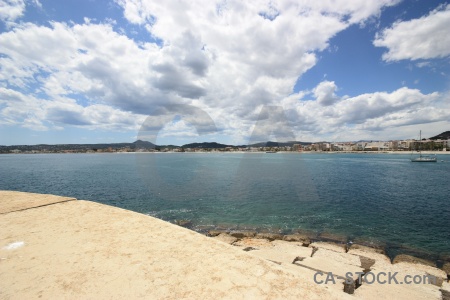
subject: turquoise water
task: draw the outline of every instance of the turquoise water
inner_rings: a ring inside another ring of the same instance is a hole
[[[304,154],[228,153],[222,154],[176,153],[138,154],[48,154],[0,155],[0,189],[56,194],[91,200],[140,212],[170,221],[183,219],[192,221],[194,229],[200,231],[215,227],[226,228],[249,228],[261,230],[272,230],[287,233],[299,230],[309,230],[318,234],[325,232],[346,237],[350,241],[365,241],[386,245],[389,254],[408,253],[438,260],[450,257],[450,156],[438,155],[439,163],[410,163],[408,155],[388,154]]]

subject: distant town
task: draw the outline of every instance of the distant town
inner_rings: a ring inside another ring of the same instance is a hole
[[[150,142],[138,140],[132,143],[88,144],[61,144],[49,145],[45,144],[33,145],[24,145],[0,146],[0,154],[41,153],[103,153],[126,152],[309,152],[313,151],[320,152],[344,152],[395,151],[450,151],[450,131],[446,131],[436,136],[430,138],[419,140],[412,139],[404,140],[374,141],[338,142],[300,142],[296,141],[286,142],[265,142],[247,145],[229,145],[213,142],[195,143],[187,144],[182,146],[170,145],[156,145]]]

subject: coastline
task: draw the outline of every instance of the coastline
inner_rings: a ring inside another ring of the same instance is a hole
[[[429,262],[405,256],[396,257],[393,262],[378,250],[354,243],[347,249],[339,244],[311,241],[301,234],[285,235],[281,240],[268,233],[253,234],[246,231],[225,233],[219,232],[212,238],[164,221],[138,213],[89,201],[57,196],[6,191],[0,191],[0,286],[0,298],[53,298],[59,296],[74,298],[94,296],[102,298],[144,297],[159,298],[223,298],[352,299],[356,298],[367,299],[389,298],[406,299],[440,299],[450,293],[450,286],[446,279],[450,270],[446,273]],[[345,271],[353,273],[367,269],[373,272],[397,272],[402,275],[423,276],[430,273],[440,280],[435,284],[372,284],[362,283],[351,296],[344,292],[343,276]],[[333,272],[336,284],[317,284],[312,277],[319,272]]]
[[[366,247],[373,251],[383,253],[390,261],[394,261],[395,257],[399,255],[407,255],[426,260],[435,265],[441,268],[446,262],[450,262],[450,252],[432,252],[428,250],[403,244],[397,244],[372,237],[358,236],[354,237],[338,233],[326,231],[319,231],[311,229],[299,229],[284,230],[268,228],[260,228],[248,226],[218,225],[214,226],[200,225],[194,225],[190,220],[176,220],[175,222],[167,221],[179,226],[187,228],[207,236],[215,236],[219,234],[234,235],[239,236],[243,231],[246,237],[250,237],[256,239],[264,238],[266,235],[271,237],[272,240],[287,240],[291,235],[301,236],[313,243],[328,243],[336,245],[341,248],[343,248],[347,251],[351,249],[352,245],[356,245]]]
[[[266,153],[266,151],[189,151],[183,152],[173,151],[161,152],[157,151],[153,152],[148,151],[126,152],[116,151],[118,152],[55,152],[57,153],[49,152],[39,152],[31,153],[33,152],[13,153],[0,153],[0,155],[17,155],[32,154],[36,155],[41,154],[48,154],[46,155],[55,154],[86,154],[90,155],[97,154],[163,154],[278,154],[290,154],[294,155],[307,154],[387,154],[410,155],[418,155],[418,152],[404,151],[297,151],[278,151],[274,153]],[[422,151],[422,155],[450,155],[450,151]]]

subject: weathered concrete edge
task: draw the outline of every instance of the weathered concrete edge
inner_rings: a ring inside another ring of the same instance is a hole
[[[55,202],[43,204],[35,206],[33,206],[21,209],[13,210],[5,212],[0,212],[0,215],[2,215],[17,212],[24,211],[26,210],[38,208],[48,206],[58,204],[66,202],[74,201],[78,201],[78,199],[74,198],[68,198],[70,199],[66,199]]]

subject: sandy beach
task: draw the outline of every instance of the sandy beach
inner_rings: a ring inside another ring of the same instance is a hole
[[[376,299],[384,298],[401,299],[450,299],[450,285],[448,281],[450,264],[445,264],[441,270],[429,262],[406,256],[396,257],[393,263],[379,250],[353,244],[349,249],[340,245],[322,242],[310,243],[305,236],[294,235],[280,239],[269,234],[256,236],[244,232],[236,233],[217,232],[208,237],[182,227],[142,214],[93,202],[67,197],[7,191],[0,191],[0,299],[43,299],[58,298],[75,299],[98,298],[203,299]],[[404,284],[379,280],[356,282],[344,284],[349,273],[364,272],[368,274],[397,273],[396,279]],[[434,283],[406,283],[405,278],[417,279],[430,275],[437,279]]]

